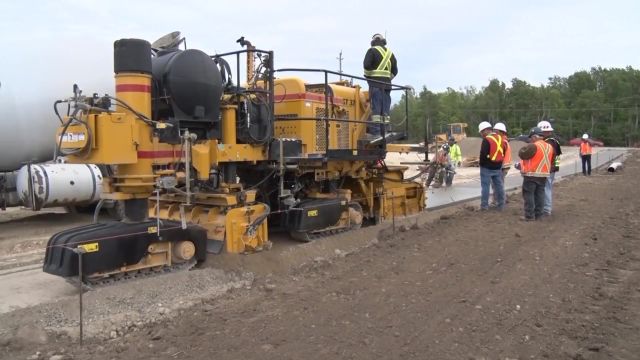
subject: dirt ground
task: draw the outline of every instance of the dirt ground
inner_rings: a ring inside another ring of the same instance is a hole
[[[275,251],[247,256],[224,256],[209,262],[208,267],[150,283],[148,279],[119,292],[116,301],[142,313],[136,291],[154,294],[164,303],[176,301],[193,286],[221,289],[181,307],[173,307],[170,315],[123,329],[114,323],[115,336],[96,334],[79,347],[76,339],[38,328],[53,309],[65,305],[74,311],[77,298],[64,299],[64,304],[46,304],[1,315],[0,358],[13,359],[177,359],[611,359],[640,359],[640,200],[640,157],[636,152],[626,160],[624,170],[611,175],[598,170],[592,177],[577,176],[555,184],[554,216],[538,222],[520,222],[522,202],[519,195],[512,196],[505,212],[479,212],[471,205],[429,212],[418,218],[398,222],[395,235],[390,225],[362,229],[356,236],[332,238],[301,246],[282,246]],[[114,296],[116,287],[87,293],[86,317]],[[171,281],[188,282],[184,274],[202,278],[188,286],[166,285]],[[118,322],[129,322],[127,312]],[[157,310],[157,304],[142,304]]]
[[[76,226],[91,221],[91,215],[85,214],[69,214],[62,208],[49,209],[45,212],[39,213],[30,212],[17,208],[9,208],[5,211],[0,213],[0,256],[13,254],[31,250],[42,249],[50,237],[52,232],[64,230],[70,226]],[[25,213],[32,215],[25,219]]]

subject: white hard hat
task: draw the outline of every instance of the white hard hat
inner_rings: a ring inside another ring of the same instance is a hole
[[[582,139],[589,139],[589,135],[585,133],[585,134],[582,135]]]
[[[493,127],[494,130],[498,130],[503,132],[506,133],[507,133],[507,129],[505,124],[501,122],[497,122]]]
[[[478,131],[481,132],[486,129],[489,128],[493,127],[492,126],[489,122],[485,121],[484,121],[480,123],[478,127]]]
[[[553,129],[549,121],[541,121],[536,125],[543,131],[553,131]]]

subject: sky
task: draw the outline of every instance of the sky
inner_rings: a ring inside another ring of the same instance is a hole
[[[188,47],[199,49],[211,54],[238,50],[237,38],[244,36],[260,49],[275,50],[275,68],[299,67],[338,70],[338,55],[342,51],[344,73],[362,75],[362,60],[374,32],[386,34],[389,46],[398,59],[399,74],[393,81],[398,84],[439,91],[469,87],[483,88],[495,77],[508,84],[514,76],[538,86],[554,75],[567,76],[576,71],[598,66],[609,67],[640,67],[640,20],[640,1],[579,1],[571,0],[501,1],[495,0],[473,1],[402,1],[333,1],[200,1],[128,0],[94,1],[90,0],[24,1],[0,0],[0,29],[2,36],[0,55],[0,141],[7,141],[6,134],[15,123],[28,131],[38,125],[33,118],[46,118],[51,129],[53,114],[51,107],[54,100],[71,96],[72,84],[78,83],[86,94],[113,92],[113,41],[122,38],[139,38],[151,41],[177,29],[186,38]],[[12,141],[22,141],[18,135]]]
[[[483,87],[494,77],[508,83],[514,76],[538,86],[554,75],[568,76],[575,71],[599,65],[605,67],[640,66],[640,22],[636,21],[640,10],[639,1],[494,1],[377,1],[242,1],[93,1],[89,0],[23,1],[0,0],[0,27],[3,41],[0,59],[0,90],[8,97],[62,97],[70,94],[72,84],[77,83],[87,92],[112,89],[113,41],[122,38],[140,38],[152,41],[171,31],[181,31],[189,48],[197,48],[209,53],[220,53],[239,49],[236,39],[243,35],[259,48],[275,50],[276,68],[301,67],[338,70],[338,54],[342,51],[344,72],[361,75],[362,59],[375,32],[386,34],[389,46],[398,59],[399,72],[395,83],[438,91],[468,86]]]

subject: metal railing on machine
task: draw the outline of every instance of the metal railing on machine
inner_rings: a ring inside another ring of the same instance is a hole
[[[241,72],[240,67],[241,59],[241,55],[244,54],[248,57],[258,56],[260,62],[257,69],[247,69],[247,88],[243,91],[250,90],[253,92],[270,92],[273,96],[273,76],[274,52],[270,50],[264,50],[252,48],[212,55],[210,57],[220,65],[222,73],[224,86],[232,85],[232,76],[230,64],[224,59],[231,56],[235,56],[235,63],[237,82],[236,91],[240,93],[240,76]],[[267,84],[266,88],[256,86],[259,81],[263,81]]]
[[[234,95],[239,103],[242,97],[256,99],[260,99],[261,104],[266,105],[268,109],[268,117],[267,124],[269,128],[264,139],[253,139],[260,143],[268,143],[273,135],[274,111],[273,107],[274,101],[274,72],[273,68],[274,60],[274,52],[269,50],[263,50],[253,47],[235,51],[212,55],[210,57],[218,64],[222,78],[224,89],[224,93]],[[246,76],[246,86],[242,86],[240,78],[241,74],[241,55],[246,54],[247,61]],[[236,79],[234,85],[234,74],[229,63],[225,58],[235,57],[235,75]],[[254,57],[259,59],[258,66],[254,69]]]
[[[299,117],[295,116],[275,117],[275,120],[282,121],[293,121],[297,120],[308,121],[322,121],[324,124],[324,132],[326,148],[326,154],[330,154],[332,150],[338,150],[330,148],[329,135],[329,126],[330,122],[347,123],[373,124],[368,120],[352,120],[333,117],[328,116],[330,103],[333,105],[334,96],[331,89],[329,79],[329,74],[334,75],[349,79],[351,84],[356,80],[371,82],[386,86],[390,86],[392,91],[400,90],[405,92],[405,99],[408,99],[409,92],[414,91],[411,87],[382,82],[340,72],[323,69],[299,68],[283,68],[281,69],[275,69],[273,73],[295,72],[318,73],[322,73],[324,78],[324,85],[323,89],[324,101],[324,113],[322,117]],[[394,132],[394,125],[403,125],[402,132],[391,140],[403,140],[407,138],[409,126],[408,118],[409,114],[408,101],[405,101],[405,115],[403,120],[398,124],[391,124],[390,134]],[[388,139],[386,126],[381,126],[381,141],[382,149],[386,150],[387,141]],[[350,148],[349,151],[357,149]]]

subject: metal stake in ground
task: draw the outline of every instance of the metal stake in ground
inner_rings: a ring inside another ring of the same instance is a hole
[[[79,246],[73,250],[78,256],[78,265],[79,275],[78,279],[79,287],[79,337],[80,345],[83,346],[83,254],[87,252],[84,247]]]
[[[391,203],[392,201],[392,221],[393,235],[395,236],[396,229],[395,214],[395,197],[392,191]]]

